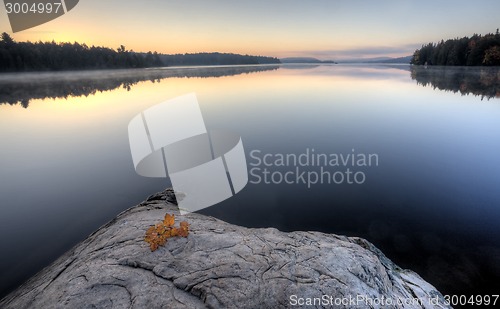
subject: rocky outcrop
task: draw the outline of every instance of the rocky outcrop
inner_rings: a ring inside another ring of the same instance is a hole
[[[316,232],[298,232],[284,233],[272,228],[254,229],[237,226],[200,214],[178,215],[172,190],[152,195],[147,201],[122,213],[10,294],[0,302],[0,308],[284,308],[292,307],[381,308],[445,308],[444,301],[440,293],[415,273],[398,267],[366,240]],[[188,238],[170,238],[166,245],[152,253],[144,239],[145,232],[149,226],[161,221],[166,212],[175,213],[178,220],[188,220],[191,229]]]

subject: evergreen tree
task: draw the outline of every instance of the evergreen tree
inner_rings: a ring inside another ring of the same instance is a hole
[[[137,53],[132,50],[127,50],[124,45],[120,45],[116,50],[104,47],[89,47],[85,44],[76,43],[36,42],[17,42],[5,32],[0,35],[0,71],[28,71],[51,70],[96,69],[134,68],[155,67],[170,65],[224,65],[281,63],[278,58],[232,54],[214,53],[205,53],[177,55],[162,55],[155,52]]]
[[[500,34],[497,28],[496,34],[491,34],[481,35],[475,34],[471,37],[458,38],[445,41],[443,40],[437,44],[430,43],[415,51],[412,58],[411,63],[417,65],[465,65],[469,66],[492,65],[498,65],[496,61],[497,49],[494,47],[500,47]]]

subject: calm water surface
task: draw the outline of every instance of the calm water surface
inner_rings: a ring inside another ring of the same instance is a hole
[[[415,270],[444,293],[486,294],[500,291],[500,263],[500,69],[444,68],[412,68],[408,66],[291,66],[197,68],[66,73],[0,74],[0,294],[4,295],[120,212],[169,185],[168,180],[139,177],[133,169],[127,137],[127,123],[139,112],[164,100],[190,92],[196,92],[207,128],[228,129],[241,135],[249,164],[257,162],[249,153],[258,149],[261,154],[300,154],[313,149],[315,153],[337,154],[362,153],[379,155],[378,166],[353,168],[367,176],[363,184],[316,184],[309,188],[304,184],[250,184],[236,196],[202,212],[236,224],[254,227],[275,227],[282,230],[313,230],[365,237],[401,266]],[[269,172],[287,172],[291,167],[270,166]],[[317,171],[319,167],[300,167],[307,171]],[[329,167],[333,172],[343,168]]]

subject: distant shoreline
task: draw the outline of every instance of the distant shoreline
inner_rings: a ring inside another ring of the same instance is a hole
[[[84,73],[86,72],[94,74],[99,71],[108,72],[130,72],[130,73],[142,71],[155,71],[168,70],[183,69],[226,68],[243,68],[247,67],[249,68],[256,67],[254,68],[263,67],[274,67],[279,66],[284,64],[278,63],[276,64],[242,64],[220,65],[214,65],[210,64],[202,65],[169,66],[150,67],[140,68],[111,68],[79,69],[57,70],[47,70],[25,71],[10,71],[4,72],[0,71],[0,76],[14,75],[25,74],[37,74],[46,73],[50,75],[65,74],[73,72],[76,73]]]
[[[272,57],[230,53],[210,52],[175,54],[161,54],[157,52],[136,52],[132,50],[128,50],[121,44],[116,50],[107,47],[95,46],[89,46],[83,43],[32,42],[17,42],[8,34],[3,32],[0,39],[0,54],[2,58],[0,65],[0,72],[52,71],[94,70],[105,69],[123,69],[184,66],[217,65],[254,65],[277,64],[282,63],[278,58]]]

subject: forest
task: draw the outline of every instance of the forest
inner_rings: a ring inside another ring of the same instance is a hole
[[[451,39],[437,43],[428,43],[415,51],[411,60],[411,64],[418,65],[436,65],[459,66],[500,66],[500,34],[498,28],[495,34],[491,33],[484,35],[474,34],[471,38],[467,37]]]
[[[232,54],[228,53],[202,53],[167,55],[149,51],[145,53],[136,52],[127,49],[122,45],[115,50],[107,47],[93,46],[89,47],[85,44],[76,43],[36,42],[17,42],[8,34],[4,32],[0,38],[0,72],[37,71],[51,71],[74,70],[141,68],[172,66],[197,65],[233,65],[256,64],[271,64],[280,63],[279,59],[270,57]]]
[[[261,56],[243,55],[227,53],[222,53],[215,52],[211,53],[202,53],[184,54],[166,55],[162,54],[158,56],[164,66],[177,66],[208,65],[245,65],[252,64],[256,65],[261,64],[277,64],[281,63],[278,58]]]

